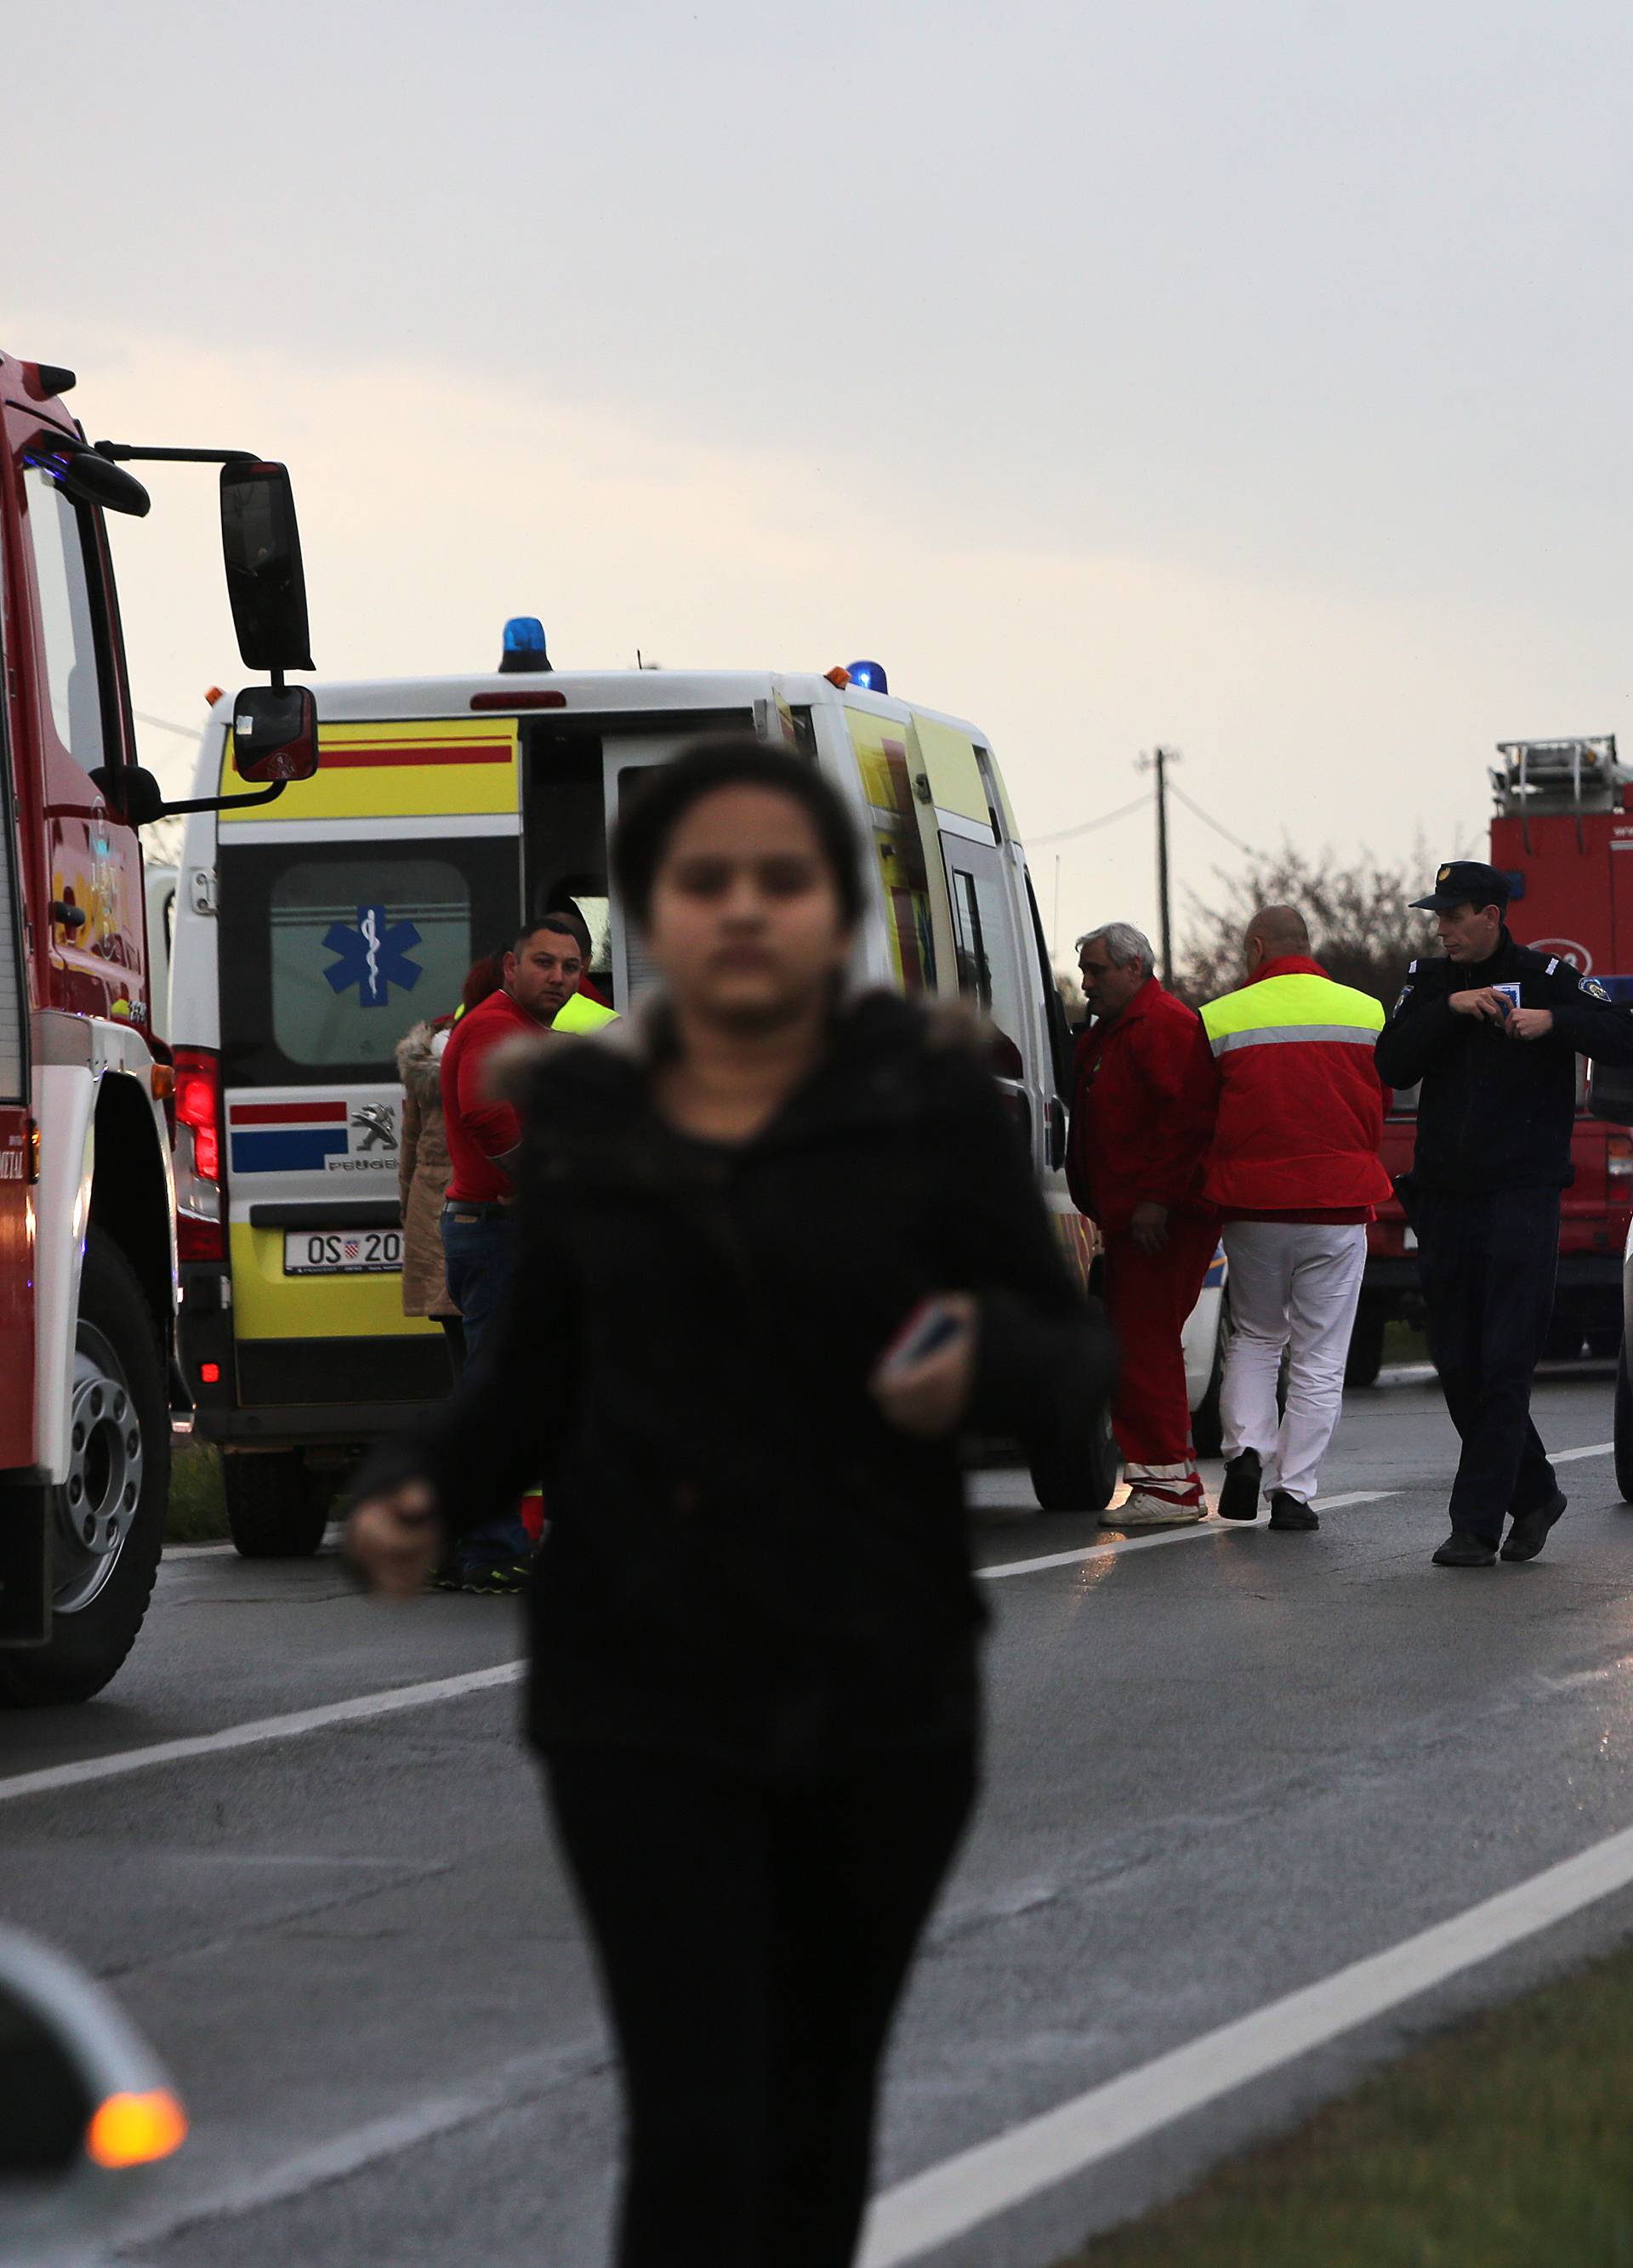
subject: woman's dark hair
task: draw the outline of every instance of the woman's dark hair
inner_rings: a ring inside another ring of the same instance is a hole
[[[612,873],[627,915],[639,928],[647,927],[655,879],[677,826],[696,804],[718,790],[747,786],[775,792],[797,804],[810,820],[824,859],[829,869],[846,928],[855,928],[864,907],[858,835],[842,798],[811,763],[741,733],[698,740],[676,758],[652,770],[619,819],[610,850]]]

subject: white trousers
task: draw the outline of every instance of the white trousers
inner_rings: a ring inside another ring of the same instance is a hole
[[[1225,1355],[1220,1401],[1225,1459],[1251,1448],[1260,1455],[1266,1492],[1278,1489],[1307,1504],[1316,1493],[1319,1468],[1340,1416],[1347,1353],[1360,1293],[1366,1249],[1366,1226],[1239,1220],[1223,1226],[1231,1331]],[[1277,1415],[1277,1379],[1283,1349],[1289,1354],[1285,1414]]]

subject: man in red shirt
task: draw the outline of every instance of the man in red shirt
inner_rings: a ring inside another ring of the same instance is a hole
[[[1213,1130],[1214,1067],[1200,1019],[1155,979],[1149,940],[1129,924],[1113,922],[1077,941],[1084,992],[1096,1020],[1079,1038],[1067,1171],[1074,1201],[1099,1225],[1105,1244],[1104,1299],[1121,1347],[1121,1369],[1112,1418],[1132,1492],[1112,1518],[1124,1527],[1202,1519],[1207,1510],[1192,1448],[1182,1334],[1201,1292],[1218,1238],[1218,1216],[1201,1197],[1203,1161]]]
[[[490,1093],[491,1057],[497,1048],[521,1034],[538,1038],[577,990],[585,965],[573,917],[551,913],[523,929],[504,957],[500,987],[456,1022],[441,1058],[440,1078],[447,1140],[452,1171],[440,1224],[448,1290],[463,1319],[467,1359],[473,1359],[504,1294],[513,1257],[513,1185],[508,1162],[521,1139],[515,1108]],[[462,1538],[454,1574],[457,1587],[491,1592],[519,1589],[527,1574],[532,1548],[519,1512]]]

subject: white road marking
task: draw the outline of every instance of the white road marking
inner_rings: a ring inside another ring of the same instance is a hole
[[[166,1564],[174,1561],[227,1553],[235,1549],[229,1542],[214,1542],[209,1543],[188,1545],[165,1545],[161,1564]]]
[[[1563,1451],[1548,1452],[1550,1463],[1557,1464],[1613,1453],[1615,1445],[1612,1441]]]
[[[1237,1530],[1250,1532],[1268,1524],[1263,1518],[1251,1521],[1223,1521],[1211,1515],[1205,1521],[1150,1533],[1129,1535],[1115,1542],[1098,1543],[1075,1550],[975,1569],[977,1580],[994,1580],[1068,1565]],[[1318,1510],[1325,1511],[1381,1500],[1400,1493],[1397,1491],[1350,1492],[1316,1499]],[[1106,1515],[1106,1525],[1115,1528],[1115,1513]]]
[[[514,1660],[483,1669],[356,1697],[283,1715],[244,1723],[206,1734],[183,1737],[0,1778],[0,1804],[119,1777],[162,1764],[194,1760],[296,1737],[338,1725],[365,1721],[518,1683],[526,1668],[522,1660]]]
[[[1201,2036],[893,2187],[873,2203],[859,2268],[897,2268],[1208,2104],[1633,1883],[1633,1830],[1627,1830],[1437,1925]]]

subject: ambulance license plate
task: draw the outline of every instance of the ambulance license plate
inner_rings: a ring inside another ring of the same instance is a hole
[[[400,1271],[403,1263],[403,1236],[400,1229],[285,1231],[284,1267],[286,1276]]]

